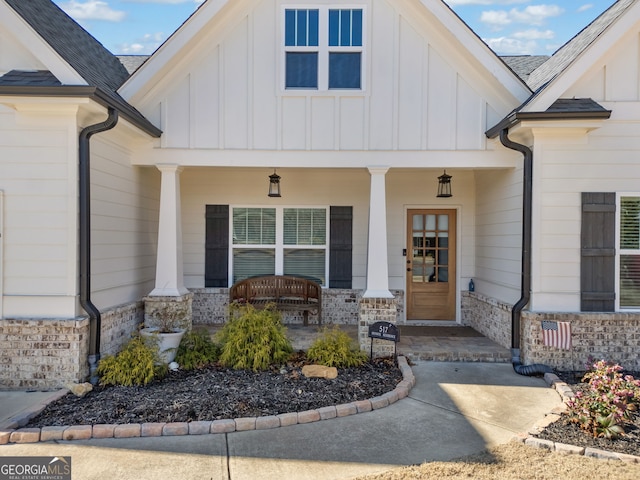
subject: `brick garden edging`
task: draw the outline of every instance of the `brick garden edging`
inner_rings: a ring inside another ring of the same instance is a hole
[[[560,419],[560,415],[567,410],[567,402],[574,397],[574,393],[568,385],[560,380],[555,374],[548,373],[543,376],[547,384],[558,392],[562,399],[563,405],[553,410],[542,419],[535,424],[528,432],[516,435],[514,440],[535,448],[542,448],[566,454],[582,455],[586,457],[607,460],[617,460],[629,463],[640,463],[640,456],[631,455],[588,447],[581,447],[538,438],[534,436],[539,433],[547,426]]]
[[[56,426],[37,428],[25,428],[29,421],[36,416],[50,403],[66,395],[69,391],[65,389],[53,393],[40,403],[10,419],[0,427],[0,445],[15,443],[32,443],[56,440],[86,440],[92,438],[121,438],[216,434],[252,430],[263,430],[314,422],[368,412],[386,407],[408,396],[410,390],[415,384],[415,377],[405,357],[398,356],[398,366],[404,378],[394,390],[370,399],[305,411],[286,413],[280,415],[207,421],[164,423],[83,425],[69,426]]]

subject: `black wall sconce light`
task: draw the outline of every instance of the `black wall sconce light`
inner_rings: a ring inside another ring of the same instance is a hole
[[[443,198],[452,197],[451,184],[451,180],[452,176],[447,174],[445,169],[443,175],[438,177],[438,192],[437,197]]]
[[[276,174],[276,170],[274,168],[274,173],[269,176],[269,186],[268,197],[281,197],[280,181],[281,177]]]

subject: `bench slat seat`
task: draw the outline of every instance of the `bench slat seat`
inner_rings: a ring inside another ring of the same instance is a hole
[[[229,290],[230,302],[248,303],[257,308],[263,308],[269,303],[275,303],[277,310],[296,311],[302,311],[304,315],[304,326],[308,325],[308,316],[309,312],[317,314],[319,326],[321,322],[322,289],[318,283],[308,279],[290,276],[271,275],[265,276],[248,278],[234,284]]]

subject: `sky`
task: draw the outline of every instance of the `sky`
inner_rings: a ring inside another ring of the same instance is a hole
[[[614,0],[444,0],[477,35],[499,55],[550,55],[616,1]],[[114,54],[146,55],[154,52],[205,0],[53,0]]]

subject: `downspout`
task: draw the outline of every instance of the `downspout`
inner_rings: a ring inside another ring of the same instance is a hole
[[[108,107],[108,119],[103,122],[85,127],[80,133],[79,138],[79,244],[80,256],[79,260],[80,292],[80,304],[89,316],[90,323],[89,352],[88,358],[90,371],[90,382],[96,385],[98,380],[96,372],[100,357],[101,313],[91,300],[91,250],[90,169],[90,139],[92,135],[109,130],[115,127],[118,121],[118,113],[114,108]]]
[[[500,130],[500,141],[505,147],[522,153],[524,158],[523,187],[523,215],[522,236],[521,281],[521,297],[514,305],[511,312],[512,322],[512,343],[511,354],[513,367],[516,373],[529,376],[553,372],[552,368],[543,364],[522,365],[520,354],[521,332],[521,312],[530,301],[531,283],[531,253],[532,231],[532,202],[533,170],[533,153],[527,146],[511,141],[508,137],[508,128]]]

